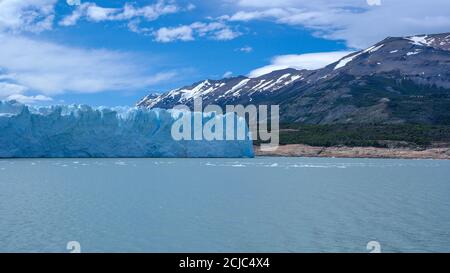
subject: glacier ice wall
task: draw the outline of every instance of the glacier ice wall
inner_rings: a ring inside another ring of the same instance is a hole
[[[251,139],[238,141],[174,140],[171,135],[172,124],[176,121],[179,114],[172,110],[131,108],[107,108],[103,107],[95,108],[83,105],[74,105],[39,107],[24,105],[14,101],[0,101],[0,158],[41,157],[181,157],[254,157]],[[201,115],[204,122],[212,118],[226,118],[221,115],[195,113]],[[242,122],[241,118],[234,117],[237,122]]]

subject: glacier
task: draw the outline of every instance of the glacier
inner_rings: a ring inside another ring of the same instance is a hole
[[[91,157],[95,158],[145,157],[254,157],[252,141],[249,136],[244,140],[182,140],[178,141],[173,139],[171,133],[172,126],[180,115],[178,110],[150,109],[131,107],[92,107],[85,105],[70,105],[36,106],[25,105],[15,101],[0,101],[0,158],[82,158]],[[232,113],[217,115],[213,113],[196,113],[205,122],[214,118],[224,118]],[[233,114],[236,125],[246,121]]]

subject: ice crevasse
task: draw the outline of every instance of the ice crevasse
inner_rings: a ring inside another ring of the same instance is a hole
[[[253,146],[250,137],[243,140],[175,140],[171,134],[172,126],[180,116],[176,110],[148,109],[129,107],[119,107],[111,108],[101,107],[95,108],[83,105],[33,106],[29,106],[13,101],[0,101],[0,158],[45,157],[51,158],[66,157],[190,157],[254,157]],[[200,115],[204,123],[213,118],[220,118],[225,119],[225,115],[217,115],[213,113],[194,113]],[[236,125],[245,121],[241,118],[234,116]]]

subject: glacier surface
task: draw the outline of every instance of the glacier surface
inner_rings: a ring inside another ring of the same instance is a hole
[[[174,110],[131,108],[127,107],[108,108],[104,107],[95,108],[84,105],[32,106],[24,105],[14,101],[0,101],[0,158],[42,157],[46,158],[73,157],[254,157],[253,148],[251,139],[226,141],[216,140],[211,141],[203,140],[185,140],[177,141],[172,138],[171,131],[172,126],[179,116],[179,112]],[[194,113],[200,115],[204,123],[213,118],[220,118],[225,119],[225,115],[216,115],[212,113]],[[233,116],[237,124],[244,122],[241,118]]]

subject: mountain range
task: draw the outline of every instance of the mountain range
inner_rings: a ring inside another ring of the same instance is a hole
[[[216,80],[205,80],[161,94],[150,94],[136,104],[141,107],[167,109],[181,104],[192,107],[195,98],[203,97],[203,105],[216,104],[220,106],[242,104],[242,105],[255,104],[280,105],[280,118],[282,122],[312,124],[334,124],[341,123],[402,124],[407,123],[430,124],[450,124],[450,33],[401,37],[389,37],[366,49],[351,54],[323,68],[315,70],[298,70],[290,68],[276,71],[254,78],[241,76]]]

